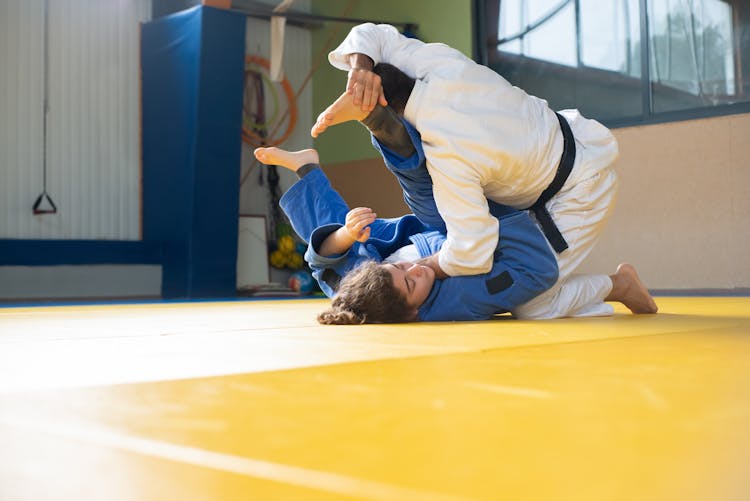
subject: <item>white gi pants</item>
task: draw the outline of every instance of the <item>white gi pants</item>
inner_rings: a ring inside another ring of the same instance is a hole
[[[587,179],[576,182],[570,187],[564,186],[562,190],[549,201],[546,206],[555,223],[568,244],[568,249],[557,255],[559,270],[559,277],[557,282],[552,288],[514,310],[513,315],[521,319],[541,319],[567,317],[604,316],[613,314],[613,307],[603,301],[612,290],[612,282],[608,275],[574,275],[573,273],[593,248],[613,210],[617,191],[616,175],[612,167],[606,167]]]

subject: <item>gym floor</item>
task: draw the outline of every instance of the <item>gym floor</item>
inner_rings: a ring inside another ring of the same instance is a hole
[[[748,500],[750,489],[750,297],[659,297],[660,314],[636,317],[621,309],[611,318],[517,321],[502,317],[490,322],[364,326],[320,326],[314,320],[325,299],[11,307],[0,309],[0,500],[360,500],[701,500]]]

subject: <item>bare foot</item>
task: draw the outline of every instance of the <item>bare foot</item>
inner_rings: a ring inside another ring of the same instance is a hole
[[[269,147],[265,148],[261,147],[254,150],[254,154],[257,160],[266,165],[276,165],[281,166],[296,172],[301,167],[307,164],[319,164],[319,157],[317,151],[313,149],[307,149],[294,152],[290,152],[276,147]]]
[[[610,276],[613,283],[613,289],[605,301],[618,301],[622,303],[627,307],[635,314],[650,314],[658,312],[658,307],[646,287],[640,279],[634,267],[626,262],[618,266],[615,274]]]
[[[311,136],[315,138],[324,132],[328,127],[345,122],[355,120],[359,121],[365,118],[369,115],[370,111],[362,111],[360,107],[354,104],[352,94],[344,93],[338,99],[319,115],[315,124],[311,129]]]

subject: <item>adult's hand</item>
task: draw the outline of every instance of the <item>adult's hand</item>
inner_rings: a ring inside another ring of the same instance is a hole
[[[355,106],[360,106],[362,111],[370,112],[374,109],[375,105],[379,103],[383,106],[387,106],[387,101],[383,93],[381,78],[372,71],[374,66],[373,61],[370,57],[364,54],[357,53],[349,54],[350,69],[348,76],[346,92],[352,95]]]

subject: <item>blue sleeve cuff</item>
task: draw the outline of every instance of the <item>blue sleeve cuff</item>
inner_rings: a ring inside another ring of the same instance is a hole
[[[397,154],[379,142],[376,137],[371,135],[371,140],[374,147],[380,152],[384,159],[388,168],[394,171],[412,170],[420,167],[425,160],[425,157],[419,132],[405,119],[401,118],[402,123],[404,124],[415,149],[415,153],[408,157],[403,157]]]
[[[324,268],[333,267],[344,261],[347,257],[348,251],[334,256],[322,256],[319,252],[321,246],[324,240],[331,234],[344,225],[333,223],[316,228],[311,235],[310,243],[304,257],[311,267],[316,268]]]

